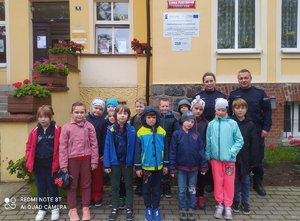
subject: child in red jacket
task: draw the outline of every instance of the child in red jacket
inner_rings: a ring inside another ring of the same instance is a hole
[[[58,171],[59,167],[59,145],[60,127],[56,125],[55,121],[52,120],[53,110],[51,106],[47,105],[43,105],[38,109],[37,114],[37,118],[38,122],[37,126],[31,131],[28,139],[26,143],[26,166],[29,172],[34,172],[35,178],[35,182],[37,187],[38,195],[38,207],[39,209],[35,219],[37,221],[43,220],[47,212],[47,208],[51,208],[51,220],[59,220],[59,202],[57,186],[55,185],[54,180],[53,174]],[[43,200],[47,199],[48,201]]]

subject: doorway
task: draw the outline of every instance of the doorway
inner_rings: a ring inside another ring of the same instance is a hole
[[[32,9],[33,17],[32,21],[33,27],[33,55],[34,61],[37,60],[48,58],[47,52],[49,48],[54,47],[59,40],[70,41],[70,23],[69,6],[69,2],[32,2]]]

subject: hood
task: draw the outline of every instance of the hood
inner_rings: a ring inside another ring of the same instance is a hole
[[[157,127],[159,124],[159,114],[156,107],[154,106],[146,106],[144,111],[141,116],[141,122],[143,126],[148,127],[149,127],[146,123],[145,117],[147,113],[154,112],[156,115],[156,122],[155,126]]]
[[[183,99],[179,101],[178,104],[178,112],[181,113],[180,111],[180,107],[181,105],[185,105],[189,106],[189,110],[191,107],[191,102],[190,104],[189,100],[185,99]]]
[[[233,119],[239,124],[246,122],[252,121],[251,118],[246,115],[245,114],[245,119],[242,121],[241,121],[234,115],[233,114],[232,119]]]

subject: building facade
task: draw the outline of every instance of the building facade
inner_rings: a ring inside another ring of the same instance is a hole
[[[251,70],[254,85],[264,89],[273,101],[273,126],[267,142],[279,144],[290,135],[300,137],[300,4],[299,0],[209,0],[205,1],[197,0],[76,0],[71,1],[2,0],[0,4],[0,83],[2,89],[15,82],[31,77],[33,60],[47,57],[46,51],[49,47],[53,47],[58,40],[71,40],[83,44],[85,48],[79,57],[80,81],[78,88],[82,100],[87,104],[95,97],[107,98],[114,97],[121,101],[127,102],[130,107],[134,108],[134,100],[139,97],[145,97],[149,88],[150,100],[155,103],[160,96],[169,96],[175,105],[179,99],[192,97],[195,92],[201,89],[201,78],[204,73],[209,71],[216,74],[219,89],[226,94],[237,87],[237,72],[244,68]],[[152,49],[148,69],[146,54],[138,55],[131,49],[130,44],[133,38],[137,38],[140,42],[146,42],[149,38]]]

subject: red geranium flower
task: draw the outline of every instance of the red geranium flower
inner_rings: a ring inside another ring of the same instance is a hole
[[[31,81],[28,79],[26,79],[22,82],[25,84],[29,84]]]
[[[20,82],[16,82],[11,85],[16,88],[20,88],[22,85],[22,83]]]
[[[269,144],[269,148],[270,150],[274,150],[275,149],[275,145],[273,144]]]

